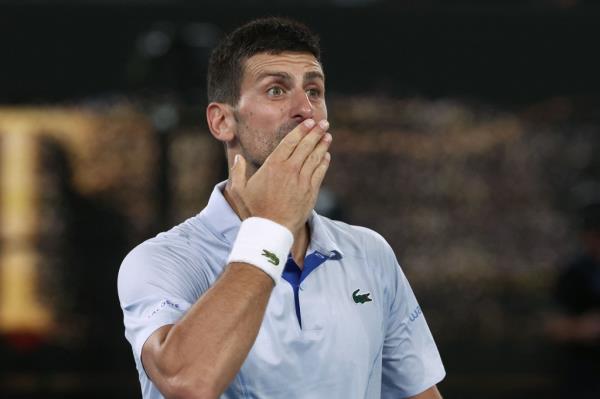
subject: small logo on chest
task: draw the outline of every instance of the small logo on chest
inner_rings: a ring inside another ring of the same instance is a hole
[[[365,293],[359,294],[360,289],[356,289],[352,294],[352,297],[355,303],[359,304],[363,304],[363,303],[372,301],[371,297],[370,299],[369,297],[370,293]]]

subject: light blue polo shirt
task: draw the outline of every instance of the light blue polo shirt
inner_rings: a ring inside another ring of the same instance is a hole
[[[330,220],[313,212],[309,220],[311,238],[303,272],[288,260],[283,278],[272,292],[258,336],[241,369],[223,395],[221,399],[248,398],[348,399],[403,398],[417,394],[441,381],[445,373],[438,351],[422,312],[407,280],[398,264],[391,248],[380,235],[368,229]],[[144,399],[164,398],[146,374],[140,360],[142,345],[152,333],[162,326],[176,323],[221,274],[241,223],[223,196],[225,181],[216,186],[205,209],[176,227],[142,243],[131,251],[122,263],[118,280],[119,299],[124,315],[125,335],[132,347]]]

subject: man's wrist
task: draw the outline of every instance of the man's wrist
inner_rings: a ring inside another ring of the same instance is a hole
[[[293,242],[293,235],[288,228],[269,219],[258,217],[251,217],[244,220],[241,225],[237,236],[228,259],[228,263],[236,262],[249,264],[262,270],[272,278],[275,285],[279,282]]]

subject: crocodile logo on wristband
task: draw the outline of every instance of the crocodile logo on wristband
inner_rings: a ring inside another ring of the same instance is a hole
[[[261,255],[266,257],[267,259],[268,257],[268,262],[271,263],[276,266],[279,265],[280,261],[278,257],[273,253],[267,250],[263,249],[263,253]]]

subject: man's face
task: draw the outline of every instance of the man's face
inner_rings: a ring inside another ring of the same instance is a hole
[[[258,169],[286,134],[305,119],[311,118],[318,122],[328,117],[325,99],[324,75],[320,63],[309,53],[284,52],[279,54],[259,53],[249,58],[245,63],[241,85],[239,102],[235,108],[236,134],[241,153],[247,161]]]

